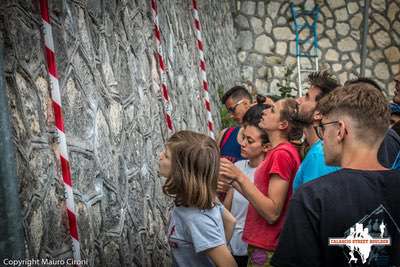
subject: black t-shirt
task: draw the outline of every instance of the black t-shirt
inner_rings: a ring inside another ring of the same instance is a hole
[[[386,133],[383,141],[381,145],[380,146],[378,153],[378,160],[381,164],[387,168],[391,168],[396,159],[397,156],[400,152],[400,137],[393,129],[389,129]]]
[[[301,186],[290,201],[288,213],[278,246],[272,259],[272,265],[278,267],[314,267],[369,266],[373,267],[384,266],[400,266],[400,171],[393,170],[379,171],[366,171],[347,169],[343,169],[334,173],[322,177]],[[353,246],[341,245],[329,245],[330,238],[366,240],[373,242],[378,238],[391,238],[391,246],[370,246],[371,253],[368,253],[368,246],[362,245]]]

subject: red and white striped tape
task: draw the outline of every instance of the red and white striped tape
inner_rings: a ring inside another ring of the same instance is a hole
[[[156,0],[151,0],[151,5],[154,27],[154,34],[156,41],[156,47],[157,49],[156,56],[159,63],[160,74],[161,86],[162,97],[164,106],[164,115],[166,123],[170,133],[174,133],[174,127],[171,114],[172,108],[171,103],[169,97],[168,89],[166,81],[166,77],[165,68],[166,70],[165,62],[163,58],[163,53],[161,43],[161,35],[158,18],[157,4]]]
[[[66,197],[66,206],[69,223],[69,230],[72,240],[73,257],[76,262],[80,262],[80,245],[78,233],[77,217],[75,212],[73,191],[72,187],[73,187],[66,140],[64,129],[64,122],[61,101],[61,97],[58,79],[56,60],[51,26],[47,0],[40,0],[40,8],[43,25],[44,38],[45,44],[45,51],[48,68],[48,72],[50,80],[52,103],[55,117],[55,124],[59,138],[60,160],[63,179]]]
[[[201,74],[202,84],[204,91],[204,102],[207,113],[207,120],[208,132],[209,136],[215,139],[213,130],[214,126],[213,119],[212,119],[210,99],[208,89],[209,89],[208,84],[206,72],[206,65],[204,57],[204,44],[202,39],[200,19],[199,18],[197,4],[196,0],[192,0],[193,13],[195,30],[196,32],[197,46],[199,53],[200,63],[199,63]]]

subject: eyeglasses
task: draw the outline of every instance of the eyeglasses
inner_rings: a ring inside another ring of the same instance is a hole
[[[314,126],[314,129],[318,137],[318,138],[322,140],[323,138],[324,133],[325,131],[326,125],[335,124],[340,122],[338,121],[331,121],[333,122],[321,123],[317,126]]]
[[[237,106],[241,104],[244,100],[244,99],[240,100],[232,107],[228,108],[227,107],[228,112],[232,114],[236,112],[236,110]]]

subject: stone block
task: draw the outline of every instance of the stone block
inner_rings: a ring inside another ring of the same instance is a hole
[[[256,79],[255,84],[257,92],[261,94],[266,95],[268,92],[268,83],[263,79]]]
[[[334,20],[332,19],[327,19],[326,21],[326,25],[328,28],[332,28],[334,25]]]
[[[372,35],[372,37],[376,44],[379,48],[385,48],[389,46],[391,42],[391,40],[390,35],[386,32],[382,30]]]
[[[331,41],[327,38],[321,38],[323,39],[319,40],[318,45],[319,43],[319,47],[324,48],[328,48],[332,47],[332,45]]]
[[[359,6],[357,2],[351,2],[347,4],[347,7],[349,11],[349,14],[352,15],[358,12],[359,10]]]
[[[342,71],[342,65],[340,64],[333,64],[332,67],[333,71],[336,73],[340,71],[341,69]]]
[[[336,50],[332,49],[328,49],[325,55],[325,60],[330,61],[335,61],[335,62],[339,60],[339,54]]]
[[[342,39],[338,42],[338,46],[339,50],[343,52],[347,52],[356,50],[358,46],[354,39],[350,37],[345,37],[347,38]]]
[[[385,12],[386,8],[386,0],[375,0],[371,2],[371,5],[372,9],[376,10],[378,13],[382,13]]]
[[[264,31],[263,26],[262,20],[258,18],[253,17],[250,19],[250,23],[255,34],[260,34]]]
[[[350,24],[352,28],[356,30],[360,30],[361,24],[363,20],[362,15],[359,13],[355,15],[350,19]]]
[[[333,30],[328,30],[325,32],[327,36],[328,36],[331,41],[336,41],[336,37],[337,35],[336,31],[332,29]]]
[[[286,71],[286,67],[284,66],[273,66],[273,73],[274,77],[279,78],[284,78]]]
[[[352,59],[354,63],[358,65],[358,63],[359,65],[361,61],[360,57],[360,53],[358,52],[353,52],[350,54]]]
[[[283,56],[287,54],[287,43],[285,42],[281,41],[276,43],[276,53]]]
[[[236,26],[241,30],[245,30],[249,29],[249,23],[247,17],[240,14],[235,18],[235,20]]]
[[[384,58],[383,51],[381,50],[374,50],[369,53],[368,54],[369,58],[370,58],[377,62],[382,60]]]
[[[265,58],[265,62],[267,65],[271,65],[282,64],[282,58],[277,56],[266,56]]]
[[[374,20],[378,22],[377,23],[383,27],[385,31],[389,31],[390,27],[390,23],[386,16],[384,16],[380,14],[374,14],[373,17]]]
[[[394,31],[395,32],[400,35],[400,21],[395,20],[397,21],[393,22],[392,28]]]
[[[388,61],[392,63],[400,62],[400,51],[398,47],[394,46],[387,48],[384,52],[385,55],[387,60]]]
[[[248,80],[253,81],[254,69],[252,66],[242,66],[241,75],[242,80]]]
[[[400,9],[398,5],[394,2],[390,3],[389,6],[388,10],[387,17],[391,23],[392,22],[395,20],[396,16],[399,12]]]
[[[262,2],[258,2],[257,11],[257,15],[260,17],[264,17],[265,15],[265,3],[261,1]]]
[[[348,34],[350,30],[350,26],[346,23],[337,23],[336,28],[338,34],[344,36],[348,35]]]
[[[245,14],[246,15],[255,15],[256,5],[257,4],[253,1],[244,1],[241,3],[241,7],[240,9],[241,13]]]
[[[247,52],[245,51],[240,51],[237,56],[240,63],[244,63],[246,59],[247,55]]]
[[[253,36],[252,32],[248,31],[240,31],[237,37],[236,42],[236,47],[240,50],[250,50],[253,46]]]
[[[281,26],[285,26],[288,25],[288,22],[286,18],[282,16],[280,16],[277,20],[277,25]]]
[[[337,21],[348,21],[349,17],[349,12],[348,14],[347,8],[342,8],[337,10],[333,13],[335,13],[335,18],[336,16]]]
[[[294,34],[289,27],[277,27],[273,29],[273,35],[276,40],[282,40],[286,41],[294,39]]]
[[[267,33],[271,33],[272,31],[272,23],[271,19],[267,17],[268,18],[265,18],[264,28]]]
[[[281,3],[272,1],[267,4],[267,13],[268,17],[272,18],[276,18],[279,10],[280,8],[280,4]]]
[[[381,62],[381,63],[376,64],[374,68],[374,77],[381,80],[386,80],[390,78],[390,74],[388,66],[386,63]]]
[[[326,6],[322,6],[321,9],[322,14],[323,14],[326,19],[328,18],[332,18],[332,13],[328,7]]]
[[[345,1],[343,0],[328,0],[327,3],[331,9],[335,9],[340,8],[346,5]]]
[[[262,54],[267,54],[271,53],[274,46],[274,43],[272,39],[266,35],[262,35],[258,37],[257,37],[255,41],[255,51]]]
[[[248,57],[248,64],[250,64],[254,66],[261,65],[262,65],[264,58],[264,56],[256,53],[250,53]]]
[[[266,78],[267,74],[267,67],[265,66],[261,66],[263,67],[258,68],[257,73],[257,78],[262,78],[266,79],[267,77]]]
[[[351,62],[347,62],[345,65],[345,69],[348,71],[351,71],[353,68],[353,64]]]

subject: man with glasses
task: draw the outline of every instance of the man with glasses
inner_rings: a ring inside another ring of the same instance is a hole
[[[290,266],[305,267],[379,266],[400,266],[400,171],[386,169],[377,159],[378,150],[388,128],[390,115],[387,102],[383,94],[370,83],[359,82],[346,85],[333,91],[320,100],[318,108],[322,116],[321,123],[318,128],[318,133],[324,142],[325,161],[329,165],[341,166],[343,169],[322,177],[304,185],[296,192],[289,205],[289,210],[277,249],[272,260],[272,265],[278,267]],[[332,242],[332,239],[350,241],[346,242]],[[385,242],[375,242],[378,238]],[[351,260],[357,264],[350,265]]]
[[[393,164],[395,163],[396,159],[400,154],[400,136],[396,132],[396,131],[391,128],[388,128],[382,143],[378,151],[378,160],[384,167],[389,168],[393,168]],[[383,92],[382,88],[378,85],[376,81],[372,79],[364,77],[360,77],[353,80],[346,81],[345,85],[357,84],[361,82],[369,84],[373,86],[373,87],[381,92]],[[398,94],[397,90],[400,89],[397,84],[394,99],[392,100],[396,101],[396,97]]]
[[[241,124],[244,115],[250,107],[252,102],[252,98],[250,93],[242,86],[235,86],[227,91],[222,98],[222,102],[226,107],[231,117],[240,125],[237,127],[233,127],[224,129],[221,133],[218,141],[220,146],[220,151],[221,156],[226,158],[233,162],[243,159],[240,153],[240,146],[239,141],[240,137],[239,133]]]
[[[317,108],[318,101],[323,97],[339,86],[339,84],[335,77],[328,71],[321,71],[309,74],[308,79],[310,86],[305,95],[297,99],[299,106],[299,111],[296,117],[296,121],[300,122],[304,127],[304,133],[307,143],[310,147],[296,174],[293,184],[293,191],[295,191],[303,184],[322,176],[341,169],[338,167],[329,166],[325,164],[323,148],[323,143],[318,137],[313,127],[315,127],[320,124],[322,116],[321,115]]]

